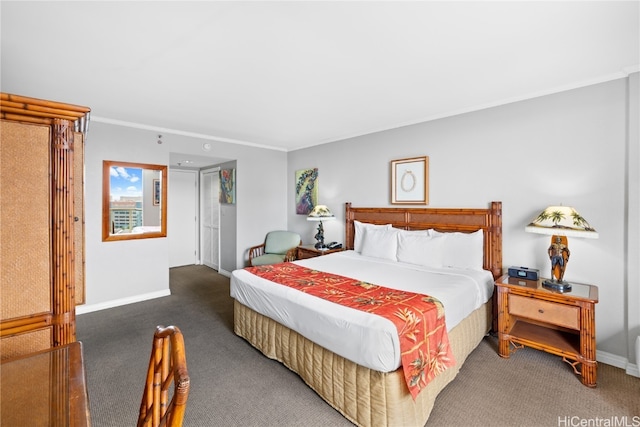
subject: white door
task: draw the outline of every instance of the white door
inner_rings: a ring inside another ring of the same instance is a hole
[[[167,235],[169,250],[169,267],[196,264],[197,234],[197,171],[175,170],[170,169],[168,178]]]
[[[200,173],[201,188],[200,196],[201,206],[201,210],[200,214],[201,220],[201,259],[203,264],[214,269],[218,270],[219,266],[219,232],[220,214],[219,191],[219,172],[220,168],[204,170]]]

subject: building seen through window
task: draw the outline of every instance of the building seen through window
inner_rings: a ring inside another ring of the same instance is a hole
[[[135,228],[143,225],[143,218],[142,197],[131,197],[121,196],[119,200],[112,200],[110,204],[110,218],[114,234],[129,233]]]

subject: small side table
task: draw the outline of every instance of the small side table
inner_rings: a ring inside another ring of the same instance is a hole
[[[509,358],[513,346],[514,350],[526,346],[560,356],[573,367],[575,373],[581,375],[581,382],[588,387],[596,387],[597,373],[595,327],[595,305],[598,301],[598,288],[593,285],[572,283],[572,291],[563,293],[548,289],[542,286],[543,279],[532,281],[509,277],[505,275],[496,281],[498,314],[499,356]],[[577,364],[581,364],[581,370],[576,369]]]
[[[326,255],[332,253],[339,252],[344,250],[343,248],[333,249],[317,249],[312,245],[302,245],[297,247],[297,258],[298,260],[316,257]]]

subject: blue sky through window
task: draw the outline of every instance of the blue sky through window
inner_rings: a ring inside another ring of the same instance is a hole
[[[119,200],[123,197],[142,197],[142,168],[110,167],[110,193],[113,200]]]

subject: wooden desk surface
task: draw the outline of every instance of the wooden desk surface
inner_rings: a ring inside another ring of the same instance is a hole
[[[91,426],[81,342],[75,342],[70,344],[23,356],[17,358],[4,360],[0,366],[0,425],[4,427],[23,426]]]

